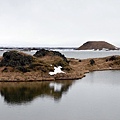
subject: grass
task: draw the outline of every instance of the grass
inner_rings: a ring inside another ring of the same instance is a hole
[[[38,81],[47,80],[65,79],[73,79],[82,78],[86,72],[100,70],[101,70],[120,69],[120,56],[111,56],[102,58],[84,59],[81,60],[77,59],[70,58],[68,59],[69,63],[65,61],[59,56],[53,56],[45,55],[47,56],[40,57],[36,57],[32,56],[32,62],[23,66],[18,66],[14,67],[6,66],[0,67],[0,80],[3,81],[33,81],[40,80]],[[62,66],[62,70],[66,73],[64,74],[59,74],[52,76],[49,75],[49,72],[54,71],[54,67],[57,66]],[[1,60],[3,59],[2,57]]]

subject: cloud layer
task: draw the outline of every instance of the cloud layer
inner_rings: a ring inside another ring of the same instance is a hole
[[[115,44],[116,46],[120,46],[119,40],[120,38],[120,33],[119,35],[120,27],[120,23],[119,25],[120,17],[120,13],[119,15],[120,7],[120,1],[116,0],[100,0],[102,1],[94,0],[50,0],[0,0],[0,46],[79,46],[83,43],[89,40],[104,40],[111,43]]]

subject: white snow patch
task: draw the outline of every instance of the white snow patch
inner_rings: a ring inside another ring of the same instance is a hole
[[[57,67],[54,67],[54,72],[49,72],[50,75],[54,75],[58,73],[66,73],[61,70],[62,67],[60,66]]]

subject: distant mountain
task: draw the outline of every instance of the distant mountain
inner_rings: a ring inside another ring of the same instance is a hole
[[[109,50],[115,50],[119,49],[115,46],[107,42],[103,41],[89,41],[83,44],[83,45],[76,49],[79,50],[93,50],[91,49],[98,50],[106,49]]]

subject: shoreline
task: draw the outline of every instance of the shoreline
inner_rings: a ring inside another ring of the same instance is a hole
[[[0,71],[0,78],[0,82],[36,82],[49,81],[66,80],[76,80],[81,79],[86,76],[86,73],[89,73],[94,71],[98,71],[115,70],[120,70],[120,56],[115,56],[115,59],[111,60],[109,59],[113,57],[114,56],[110,56],[101,58],[97,58],[81,59],[83,60],[71,58],[67,58],[69,62],[69,66],[72,68],[70,71],[65,71],[65,73],[59,73],[52,76],[44,73],[41,75],[42,74],[38,71],[35,71],[23,73],[19,72],[2,72]],[[92,59],[94,62],[92,65],[90,62]],[[3,69],[0,66],[0,70]]]
[[[56,81],[63,80],[67,81],[72,80],[78,80],[83,78],[86,77],[86,74],[89,73],[97,71],[95,72],[99,71],[103,71],[114,70],[120,70],[120,68],[116,69],[107,69],[97,70],[86,72],[82,75],[78,77],[70,77],[66,78],[68,77],[65,77],[61,78],[63,77],[59,78],[52,78],[54,77],[50,78],[49,77],[47,78],[42,78],[38,80],[0,80],[0,84],[2,82],[38,82],[51,81]]]

